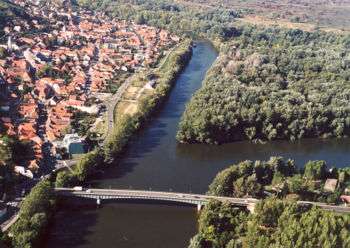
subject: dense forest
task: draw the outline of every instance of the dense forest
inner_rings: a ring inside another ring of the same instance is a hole
[[[189,248],[220,248],[257,247],[265,248],[270,247],[349,247],[350,219],[348,215],[336,214],[313,207],[297,205],[296,200],[323,201],[329,203],[339,201],[341,193],[349,189],[350,181],[350,168],[328,170],[325,161],[310,161],[302,167],[298,167],[292,159],[285,160],[281,157],[272,157],[267,161],[244,161],[228,168],[219,173],[209,187],[208,195],[236,197],[251,197],[262,199],[256,204],[252,214],[244,208],[235,207],[226,202],[221,202],[213,200],[206,204],[201,214],[199,222],[199,233],[191,239]],[[324,190],[324,181],[329,178],[338,179],[340,185],[332,192]],[[265,198],[267,194],[272,195]]]
[[[95,1],[79,0],[80,5],[106,11],[109,15],[159,27],[184,36],[195,35],[210,38],[221,51],[221,55],[208,73],[202,89],[194,96],[188,105],[178,129],[177,139],[181,142],[196,142],[219,143],[237,140],[249,139],[257,141],[262,140],[287,139],[293,140],[308,137],[348,136],[350,132],[349,108],[347,104],[350,92],[348,87],[350,58],[349,51],[350,35],[326,33],[316,29],[313,33],[274,26],[259,26],[237,22],[236,18],[245,14],[243,10],[227,10],[219,8],[192,8],[168,1],[161,2],[156,0],[145,1],[141,0]]]
[[[168,30],[170,32],[182,36],[197,36],[206,37],[215,40],[225,40],[233,35],[235,31],[234,25],[236,21],[235,18],[244,16],[245,10],[229,10],[218,8],[190,8],[184,5],[174,3],[174,1],[166,0],[118,0],[114,1],[108,0],[76,0],[80,6],[105,12],[109,16],[127,20],[134,21],[138,24],[145,24]]]
[[[244,139],[259,140],[289,139],[293,140],[308,137],[348,136],[350,132],[350,108],[348,104],[350,96],[350,88],[348,83],[350,78],[350,35],[341,35],[316,31],[312,33],[275,27],[253,26],[245,24],[235,26],[235,38],[221,46],[221,54],[214,65],[208,72],[202,88],[196,93],[188,104],[179,127],[177,138],[180,142],[195,142],[218,143]]]
[[[294,160],[290,159],[284,161],[283,157],[271,157],[268,161],[254,161],[247,160],[231,166],[217,174],[217,175],[209,187],[208,194],[213,195],[232,197],[250,197],[259,198],[264,197],[264,192],[268,191],[278,195],[282,199],[305,200],[329,203],[333,203],[339,200],[340,195],[350,190],[350,167],[340,169],[333,167],[328,171],[326,161],[310,161],[303,166],[296,165]],[[337,179],[339,183],[338,187],[332,192],[325,192],[324,189],[326,179]]]
[[[201,214],[199,222],[199,233],[191,239],[189,248],[239,248],[252,247],[261,248],[278,247],[289,248],[324,247],[349,247],[350,243],[350,219],[348,215],[337,215],[331,212],[324,211],[316,208],[306,209],[294,203],[287,205],[274,197],[270,197],[266,199],[259,201],[255,206],[253,214],[241,209],[234,208],[226,202],[223,203],[213,200],[206,204]]]

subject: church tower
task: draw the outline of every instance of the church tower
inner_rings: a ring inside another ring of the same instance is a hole
[[[12,53],[12,43],[11,36],[9,36],[8,39],[7,49],[9,53]]]

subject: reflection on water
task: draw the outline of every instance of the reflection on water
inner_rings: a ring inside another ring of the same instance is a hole
[[[249,141],[244,141],[224,144],[219,146],[192,144],[188,145],[178,144],[176,148],[176,155],[192,161],[193,164],[204,158],[216,161],[219,159],[223,159],[232,160],[231,164],[246,160],[265,160],[272,156],[282,156],[286,159],[291,158],[295,160],[300,167],[310,160],[326,160],[329,166],[335,166],[342,168],[350,165],[350,141],[349,137],[344,139],[306,139],[295,141],[275,141],[264,144],[254,144]]]
[[[120,248],[129,247],[163,247],[172,248],[187,247],[190,238],[196,233],[197,223],[196,207],[172,204],[147,202],[106,201],[102,202],[102,206],[97,209],[95,200],[85,200],[68,198],[61,204],[60,209],[55,218],[55,222],[51,235],[48,240],[49,246],[53,248],[72,247],[84,247],[88,248],[99,247],[116,247]]]

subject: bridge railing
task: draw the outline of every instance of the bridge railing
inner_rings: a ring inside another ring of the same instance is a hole
[[[254,204],[259,200],[251,198],[234,198],[230,197],[210,196],[206,195],[194,194],[171,192],[152,191],[136,190],[128,190],[106,189],[89,189],[75,190],[72,188],[55,188],[56,192],[66,193],[67,194],[90,198],[113,199],[123,198],[146,199],[164,200],[182,202],[189,202],[194,204],[200,202],[206,202],[211,199],[215,199],[221,201],[228,201],[234,204],[244,206]]]

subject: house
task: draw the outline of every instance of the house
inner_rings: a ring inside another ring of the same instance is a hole
[[[149,82],[148,82],[145,87],[147,89],[154,90],[156,86],[156,82],[157,81],[153,80]]]
[[[37,160],[31,160],[29,165],[28,168],[32,169],[36,169],[40,168],[40,167]]]
[[[26,168],[22,166],[15,166],[15,172],[16,172],[29,178],[33,178],[33,176],[34,176],[32,172]]]
[[[1,104],[1,110],[5,111],[9,111],[10,109],[10,103],[9,102],[5,102]]]
[[[144,77],[145,79],[152,80],[158,77],[153,73],[151,72],[147,73],[144,75]]]
[[[325,183],[324,190],[326,192],[334,192],[338,185],[338,180],[336,179],[327,179]]]
[[[83,145],[80,137],[75,133],[71,134],[66,134],[63,140],[63,141],[66,146],[69,155],[76,154],[83,154],[84,152]]]
[[[27,45],[28,44],[22,41],[19,40],[15,42],[12,46],[13,50],[18,51],[26,49]]]

